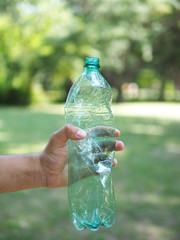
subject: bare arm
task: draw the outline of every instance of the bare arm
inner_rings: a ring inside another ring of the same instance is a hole
[[[0,156],[0,193],[21,190],[31,188],[42,187],[43,185],[43,177],[40,170],[41,168],[39,160],[39,156],[38,154],[36,154],[31,155],[16,155]]]
[[[69,124],[52,134],[51,138],[42,153],[38,154],[22,155],[14,155],[0,156],[0,193],[4,192],[8,192],[15,191],[32,188],[47,187],[53,188],[60,187],[65,187],[68,185],[67,176],[67,156],[68,150],[67,143],[68,139],[77,140],[83,140],[86,136],[86,132]],[[124,144],[120,141],[116,141],[115,147],[114,151],[119,151],[124,148]],[[120,136],[120,131],[116,130],[116,137]],[[117,165],[117,161],[115,158],[114,165],[115,166]]]

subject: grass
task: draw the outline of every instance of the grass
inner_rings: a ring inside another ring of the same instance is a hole
[[[76,231],[73,226],[69,216],[67,200],[67,188],[55,189],[37,189],[27,190],[11,193],[5,193],[0,195],[0,240],[35,240],[39,239],[48,240],[72,240],[76,239],[99,240],[180,240],[180,115],[180,104],[159,104],[153,103],[149,104],[137,103],[132,104],[122,104],[113,106],[117,128],[121,130],[121,138],[125,143],[126,147],[124,151],[116,155],[119,162],[117,167],[113,169],[113,179],[116,196],[117,208],[117,217],[115,225],[108,229],[102,228],[96,232],[89,232],[88,230]],[[18,154],[39,152],[43,149],[53,131],[64,125],[63,107],[58,105],[28,108],[12,108],[0,107],[0,154]]]

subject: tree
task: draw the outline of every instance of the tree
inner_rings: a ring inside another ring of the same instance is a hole
[[[110,81],[111,85],[117,88],[118,92],[118,101],[122,100],[121,87],[124,82],[136,81],[138,73],[143,68],[148,68],[159,75],[161,83],[161,93],[163,92],[163,88],[166,78],[175,79],[176,85],[179,80],[179,49],[176,47],[180,45],[179,30],[179,11],[180,7],[177,1],[170,2],[165,0],[164,1],[140,0],[131,1],[127,0],[121,1],[115,0],[111,1],[107,0],[89,0],[85,1],[69,0],[68,2],[72,5],[76,16],[81,17],[88,26],[84,34],[88,35],[93,40],[93,44],[97,50],[97,55],[102,59],[104,76]],[[162,94],[160,94],[160,99],[162,99]]]
[[[77,73],[81,64],[80,56],[86,55],[91,49],[85,41],[78,37],[78,34],[82,31],[81,20],[74,18],[71,9],[69,9],[64,1],[52,1],[42,0],[37,2],[28,0],[30,1],[3,1],[0,6],[1,7],[0,22],[0,33],[1,37],[0,42],[1,55],[0,58],[3,67],[0,76],[0,103],[23,104],[29,104],[31,100],[33,88],[37,82],[43,85],[44,90],[45,89],[62,87],[67,88],[66,83],[66,79],[72,80]]]
[[[167,79],[171,79],[179,88],[179,72],[180,60],[179,47],[180,18],[179,13],[180,7],[178,1],[172,1],[136,0],[132,1],[126,0],[121,1],[117,0],[65,0],[42,0],[38,1],[32,0],[14,0],[10,1],[6,0],[2,0],[0,4],[0,60],[1,64],[0,81],[0,102],[24,104],[30,103],[32,99],[32,94],[34,87],[38,82],[46,92],[50,89],[62,89],[67,93],[71,84],[78,76],[82,71],[82,66],[86,56],[100,57],[102,67],[101,71],[110,84],[118,90],[118,101],[123,101],[121,90],[122,85],[126,82],[131,82],[138,81],[139,74],[145,69],[154,73],[160,78],[161,84],[161,93],[159,99],[163,99],[163,90]]]
[[[163,30],[156,35],[158,36],[153,37],[152,41],[153,47],[153,53],[154,59],[152,63],[153,68],[154,68],[158,71],[160,75],[162,80],[161,89],[160,93],[159,100],[164,100],[164,90],[167,78],[173,81],[177,89],[180,89],[180,48],[177,46],[180,46],[180,11],[176,8],[173,6],[171,6],[171,10],[169,14],[165,15],[160,19],[159,20],[161,24],[162,29]]]

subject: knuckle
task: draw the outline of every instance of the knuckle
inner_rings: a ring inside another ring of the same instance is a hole
[[[65,126],[65,130],[69,131],[72,127],[72,124],[66,124]]]
[[[55,141],[57,137],[57,132],[53,132],[50,139],[51,141]]]

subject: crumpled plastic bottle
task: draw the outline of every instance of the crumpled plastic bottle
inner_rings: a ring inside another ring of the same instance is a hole
[[[76,81],[71,88],[68,95],[65,106],[65,112],[66,124],[69,123],[86,131],[87,135],[85,139],[77,141],[68,140],[68,197],[70,213],[74,226],[79,230],[87,228],[93,231],[97,230],[100,225],[107,227],[111,227],[115,221],[116,210],[115,203],[114,193],[111,174],[111,170],[114,158],[115,138],[115,126],[113,116],[110,108],[112,100],[112,91],[110,86],[99,72],[99,58],[86,58],[85,69],[84,71]]]

